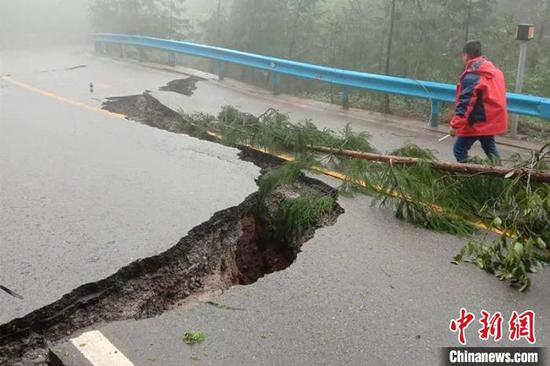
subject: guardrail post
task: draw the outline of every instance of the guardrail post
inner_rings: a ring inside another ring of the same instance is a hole
[[[139,58],[139,62],[145,62],[147,59],[146,52],[145,54],[145,49],[142,47],[138,47]]]
[[[218,80],[220,81],[224,81],[225,77],[225,63],[222,61],[218,61],[217,64]]]
[[[342,105],[344,110],[349,110],[350,106],[349,99],[349,90],[346,88],[344,88],[341,93],[342,97]]]
[[[546,99],[542,101],[540,107],[540,118],[550,119],[550,99]]]
[[[431,109],[430,127],[433,128],[437,128],[439,125],[439,117],[441,110],[441,101],[436,100],[432,100],[431,103]]]
[[[277,96],[278,95],[280,95],[280,77],[279,73],[272,71],[271,74],[271,82],[273,90],[273,94]]]
[[[176,65],[176,54],[172,52],[169,52],[168,55],[168,65],[172,67],[175,67]]]

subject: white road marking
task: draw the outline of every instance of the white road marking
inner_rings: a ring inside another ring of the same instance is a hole
[[[92,331],[83,334],[77,338],[71,339],[71,343],[81,352],[83,356],[95,366],[134,366],[134,364],[129,360],[99,331]]]

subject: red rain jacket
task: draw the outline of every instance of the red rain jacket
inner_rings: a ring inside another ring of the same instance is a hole
[[[456,113],[451,122],[451,127],[457,130],[457,136],[491,136],[505,134],[508,128],[508,119],[506,89],[504,74],[490,61],[482,56],[469,61],[457,87]]]

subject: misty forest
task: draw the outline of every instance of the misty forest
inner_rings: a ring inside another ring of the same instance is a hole
[[[464,331],[480,309],[482,331],[470,328],[473,350],[494,350],[501,337],[506,350],[537,357],[549,344],[548,336],[535,343],[535,315],[544,330],[550,317],[548,283],[550,255],[550,0],[0,0],[0,270],[0,365],[77,365],[82,358],[95,365],[178,365],[204,361],[211,365],[346,364],[433,365],[457,342],[465,347]],[[502,319],[512,311],[508,325]]]
[[[401,76],[413,79],[455,83],[463,69],[462,49],[466,41],[474,39],[483,42],[485,55],[504,71],[508,90],[514,90],[519,48],[514,31],[518,23],[534,23],[537,34],[530,44],[524,92],[540,96],[550,96],[550,58],[547,50],[550,44],[550,0],[530,0],[528,8],[524,2],[509,0],[279,0],[185,1],[163,0],[94,0],[71,4],[61,16],[65,23],[43,18],[37,12],[38,3],[33,1],[34,13],[22,14],[4,3],[2,26],[12,34],[3,32],[2,45],[12,47],[26,43],[46,43],[56,36],[67,41],[92,44],[90,37],[94,32],[128,34],[189,41],[264,55],[365,72]],[[465,174],[462,166],[441,169],[431,151],[415,145],[406,145],[391,154],[405,159],[399,163],[369,154],[378,152],[370,143],[368,134],[357,134],[348,127],[338,136],[327,130],[320,130],[310,121],[293,124],[285,114],[273,109],[256,118],[227,105],[218,116],[171,113],[168,121],[148,121],[154,127],[216,141],[232,146],[250,146],[277,153],[290,153],[297,161],[290,173],[284,170],[272,179],[278,183],[285,182],[303,169],[328,165],[313,158],[321,152],[338,156],[338,164],[328,166],[346,180],[343,189],[378,196],[381,206],[392,206],[397,216],[427,228],[469,237],[481,227],[495,229],[500,238],[495,243],[471,241],[456,258],[456,262],[473,261],[482,268],[525,289],[530,287],[529,271],[550,260],[546,250],[550,237],[547,224],[549,211],[547,162],[550,144],[534,152],[529,160],[517,155],[501,162],[520,170],[471,167],[473,175]],[[353,107],[426,120],[430,115],[431,102],[356,89],[351,91],[350,102]],[[282,76],[281,92],[331,103],[341,103],[341,87],[314,80],[304,80]],[[268,88],[271,77],[270,72],[228,64],[224,73],[231,78]],[[550,134],[547,121],[522,116],[519,133],[534,141],[547,141]],[[215,73],[217,64],[213,61],[179,54],[174,56],[176,64]],[[157,63],[169,63],[166,52],[147,48],[141,48],[133,54],[121,55]],[[442,119],[446,124],[454,112],[453,106],[447,104]],[[130,116],[136,111],[116,108],[109,111]],[[13,32],[21,23],[28,27],[24,32]],[[526,212],[532,213],[523,222],[516,219]],[[494,161],[476,161],[493,166]],[[74,32],[67,34],[67,27],[74,27]],[[515,233],[508,246],[509,233]],[[512,250],[520,244],[522,251]],[[481,194],[480,187],[488,190]]]
[[[463,43],[470,38],[483,41],[485,54],[506,73],[509,91],[514,89],[519,48],[513,32],[517,23],[533,23],[536,27],[536,38],[530,44],[524,92],[542,96],[550,96],[550,57],[544,50],[550,48],[550,0],[301,0],[103,0],[69,1],[59,0],[71,15],[70,34],[57,19],[52,8],[29,0],[29,13],[14,12],[7,3],[0,4],[3,15],[1,44],[9,43],[19,33],[41,37],[46,29],[58,39],[89,35],[92,31],[136,34],[199,42],[206,44],[354,70],[402,76],[415,79],[455,83],[462,69],[460,54]],[[387,96],[367,91],[354,91],[350,97],[352,106],[424,119],[429,115],[430,103],[396,96]],[[282,84],[283,92],[338,103],[339,88],[310,81],[286,78]],[[234,66],[227,71],[231,77],[260,85],[267,85],[268,76],[261,72]],[[532,118],[522,117],[522,131],[543,139],[548,132],[542,122]],[[213,71],[214,65],[188,59],[184,61],[194,67]],[[23,32],[17,32],[23,18],[31,18]],[[48,20],[41,15],[49,12],[53,16]]]
[[[513,33],[517,22],[526,21],[536,24],[537,33],[535,41],[531,43],[525,92],[545,96],[550,95],[550,57],[542,51],[550,46],[550,28],[550,0],[531,0],[529,8],[514,0],[341,0],[266,0],[204,1],[198,7],[191,2],[163,0],[154,1],[96,0],[90,8],[95,31],[137,34],[196,41],[212,45],[348,69],[402,76],[410,78],[454,83],[462,68],[460,54],[463,43],[470,39],[479,39],[484,43],[486,55],[502,68],[508,80],[508,88],[513,91],[518,55],[518,46]],[[334,102],[339,90],[312,82],[288,80],[284,84],[285,92],[306,94],[312,97]],[[429,111],[429,104],[397,97],[391,97],[390,110],[395,113],[424,118]],[[384,96],[365,91],[352,94],[352,104],[357,107],[388,112]],[[232,76],[261,84],[261,76],[250,70],[240,70]],[[203,12],[197,18],[194,11]]]

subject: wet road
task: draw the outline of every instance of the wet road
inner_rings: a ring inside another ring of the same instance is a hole
[[[156,130],[94,110],[106,96],[137,94],[149,89],[164,104],[183,110],[215,113],[227,103],[258,114],[273,106],[297,119],[310,118],[319,126],[338,130],[350,122],[357,129],[370,131],[375,145],[384,152],[408,140],[437,150],[442,157],[450,158],[450,145],[437,143],[438,134],[427,132],[417,123],[367,112],[342,112],[336,107],[285,96],[274,98],[269,93],[228,80],[223,84],[210,79],[199,82],[193,97],[155,91],[172,79],[186,77],[129,63],[90,56],[84,51],[58,51],[31,58],[21,53],[4,55],[1,73],[26,85],[0,80],[1,113],[0,168],[2,193],[0,279],[26,296],[25,302],[0,295],[0,323],[51,302],[78,285],[107,276],[135,258],[148,256],[168,248],[192,227],[208,219],[216,211],[241,202],[253,190],[258,168],[238,160],[235,150]],[[295,264],[283,272],[272,274],[249,287],[235,287],[213,301],[243,310],[221,309],[205,303],[188,310],[178,309],[151,320],[121,322],[98,327],[102,334],[134,365],[177,365],[195,363],[209,365],[341,365],[402,365],[437,364],[439,347],[456,345],[456,336],[447,331],[450,318],[457,316],[461,305],[476,313],[484,309],[506,313],[531,308],[537,311],[540,346],[550,346],[550,339],[541,331],[550,325],[548,271],[536,276],[533,291],[522,295],[471,266],[454,266],[449,263],[465,240],[426,231],[396,220],[389,212],[370,207],[368,198],[343,198],[339,201],[346,210],[336,225],[318,231],[316,237],[307,244]],[[78,344],[68,342],[55,347],[67,365],[89,364]],[[207,341],[192,348],[182,342],[183,334],[190,329],[206,332]],[[88,90],[89,81],[95,84],[93,95]],[[471,344],[479,344],[472,329]],[[64,70],[75,65],[88,65],[74,70]],[[70,104],[64,98],[87,105]]]
[[[209,219],[214,212],[239,204],[257,189],[255,182],[260,170],[252,164],[240,161],[236,150],[151,128],[93,110],[84,109],[1,80],[0,157],[0,239],[0,283],[22,295],[22,301],[0,293],[0,324],[52,302],[78,286],[104,278],[136,259],[155,255],[171,247],[192,228]],[[53,89],[67,87],[64,96],[74,98],[71,89],[78,89],[78,80],[89,80],[76,70],[51,72],[47,77]],[[12,73],[12,77],[30,83],[36,78],[35,86],[45,86],[44,74],[37,67],[36,72]],[[84,96],[80,101],[94,102],[87,89],[87,82],[83,82]],[[9,70],[5,64],[2,74]],[[117,94],[128,90],[112,91]]]

